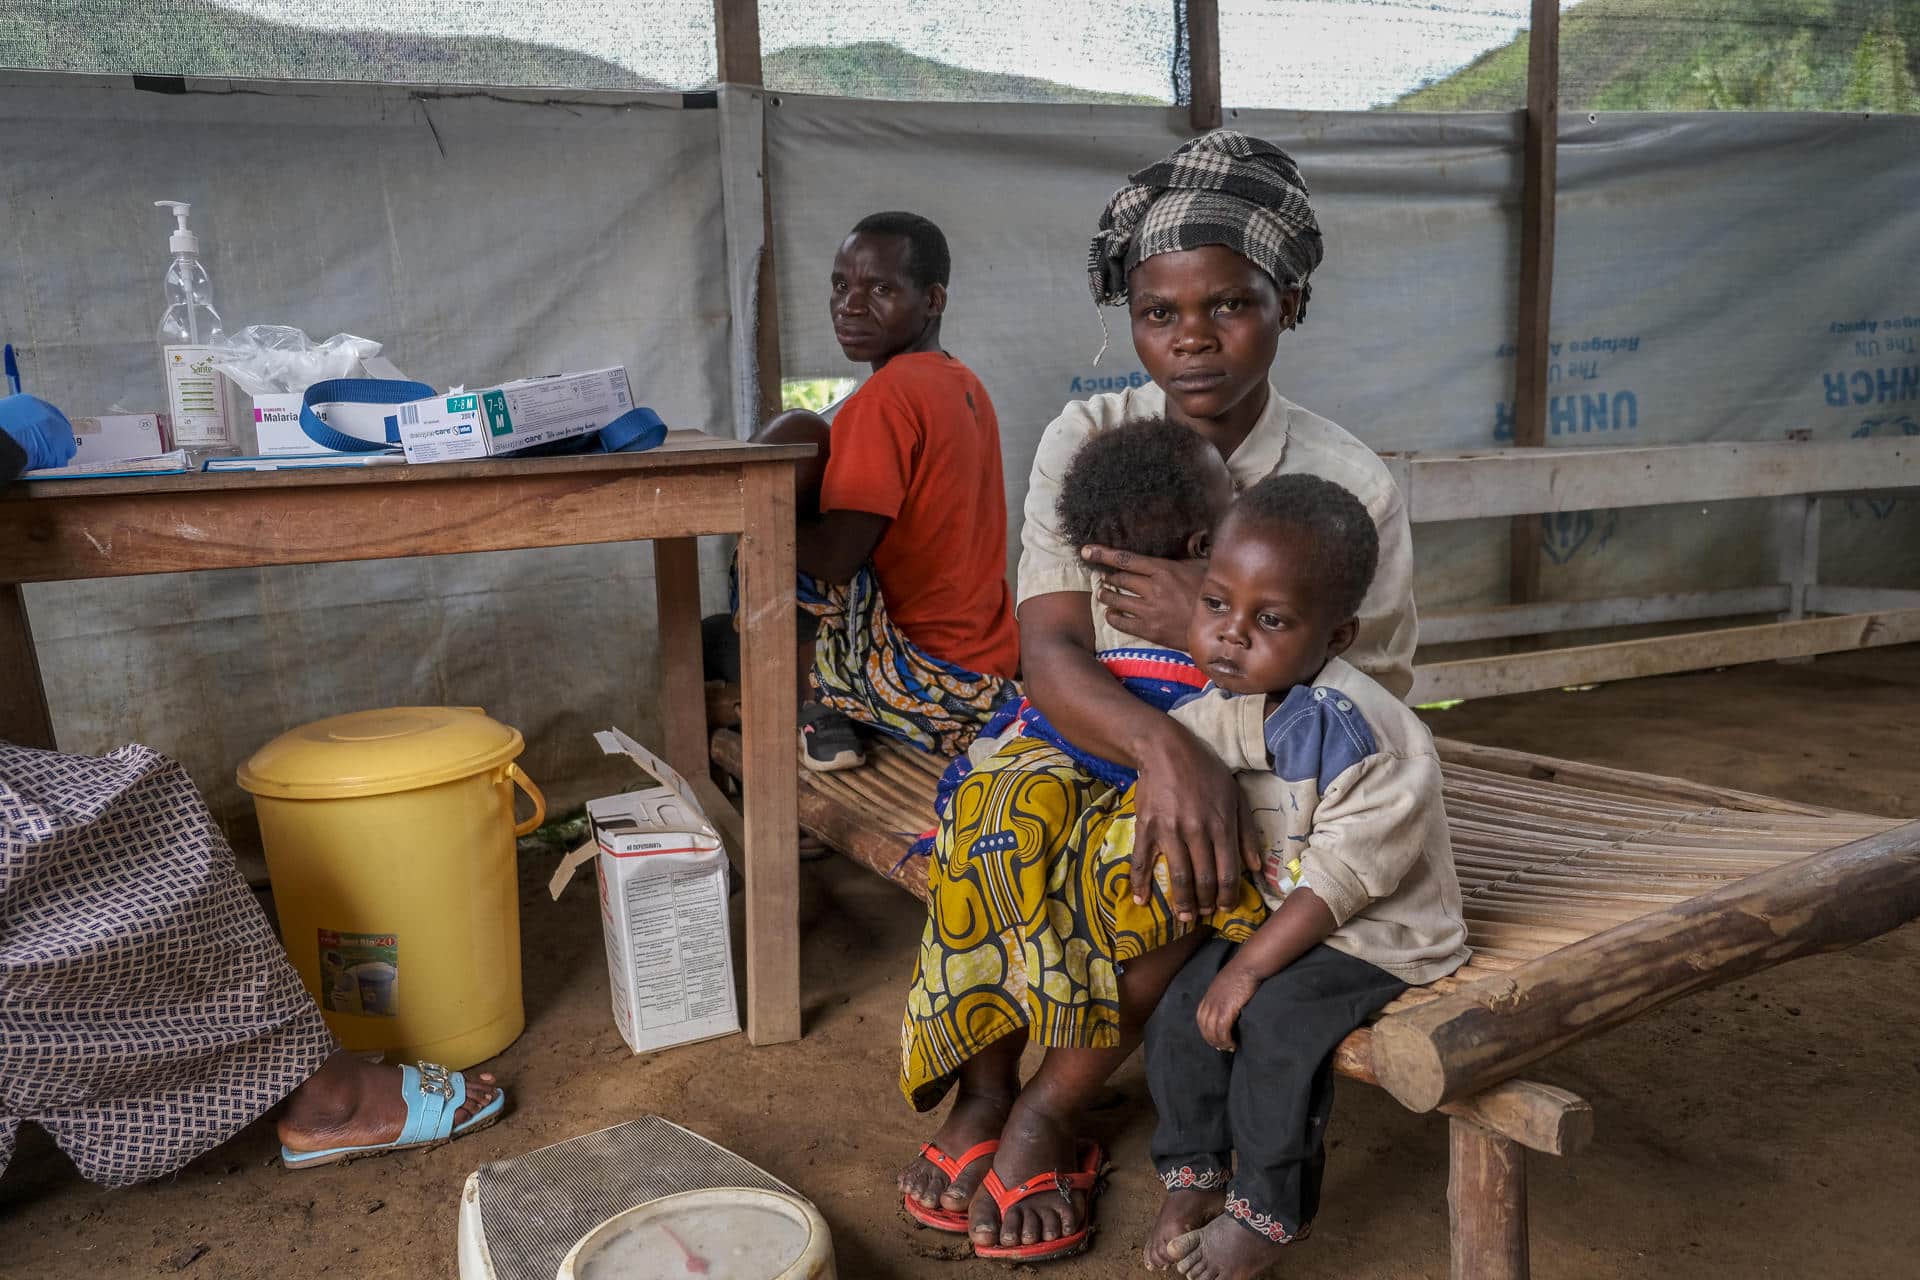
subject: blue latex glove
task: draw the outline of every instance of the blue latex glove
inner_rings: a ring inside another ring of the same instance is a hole
[[[16,394],[0,399],[0,429],[21,445],[26,454],[26,469],[31,470],[65,465],[76,455],[77,447],[71,426],[66,416],[55,406],[30,395]]]

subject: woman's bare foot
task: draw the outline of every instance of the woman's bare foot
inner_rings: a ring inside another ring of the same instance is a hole
[[[405,1125],[407,1110],[401,1095],[400,1068],[369,1063],[345,1050],[336,1050],[310,1078],[291,1094],[276,1125],[281,1143],[294,1152],[322,1151],[339,1147],[379,1145],[397,1140]],[[467,1074],[463,1104],[456,1110],[456,1125],[464,1123],[493,1100],[499,1092],[491,1073]]]
[[[1169,1243],[1196,1231],[1221,1213],[1226,1197],[1225,1188],[1198,1189],[1189,1188],[1168,1191],[1151,1227],[1145,1248],[1145,1265],[1150,1271],[1173,1267],[1184,1253],[1169,1252]]]
[[[963,1082],[947,1119],[931,1139],[932,1144],[955,1159],[979,1143],[998,1136],[1013,1104],[1012,1096],[971,1092]],[[899,1189],[923,1206],[957,1213],[966,1211],[989,1166],[990,1156],[979,1157],[950,1182],[946,1174],[920,1155],[901,1171],[897,1181]]]
[[[1079,1158],[1072,1117],[1051,1116],[1033,1101],[1031,1088],[1017,1099],[1001,1131],[1001,1146],[992,1164],[1004,1185],[1011,1189],[1037,1174],[1050,1171],[1074,1172]],[[1088,1196],[1078,1191],[1071,1197],[1050,1195],[1032,1197],[1011,1207],[1003,1221],[991,1196],[978,1196],[974,1202],[968,1234],[976,1245],[1011,1247],[1059,1239],[1077,1232],[1086,1219]]]
[[[1284,1246],[1278,1242],[1268,1240],[1229,1216],[1222,1214],[1211,1221],[1194,1237],[1183,1243],[1187,1251],[1177,1261],[1178,1270],[1190,1280],[1249,1280],[1276,1264]]]

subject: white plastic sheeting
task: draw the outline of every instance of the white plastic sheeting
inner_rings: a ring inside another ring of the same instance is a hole
[[[1702,440],[1840,439],[1920,433],[1920,165],[1920,117],[1723,113],[1587,115],[1563,114],[1548,419],[1549,444],[1673,443]],[[1545,586],[1556,599],[1736,586],[1774,580],[1768,503],[1730,503],[1573,514],[1547,523]],[[1920,493],[1835,498],[1824,503],[1822,574],[1835,583],[1911,586],[1920,583]]]
[[[378,339],[402,370],[439,386],[623,362],[637,397],[675,425],[725,426],[731,413],[717,110],[681,110],[680,98],[192,81],[184,96],[136,92],[124,81],[11,74],[0,85],[8,158],[0,170],[0,334],[19,348],[28,388],[79,414],[163,404],[155,327],[168,222],[152,199],[189,200],[226,323],[289,323],[319,337],[343,330]],[[529,772],[567,801],[597,786],[591,731],[612,721],[646,737],[654,729],[651,561],[645,546],[621,545],[33,586],[27,596],[58,735],[64,748],[92,752],[137,739],[182,759],[225,820],[251,811],[231,780],[236,764],[276,733],[312,718],[369,706],[423,702],[479,705],[527,734]]]
[[[191,82],[188,95],[154,96],[105,79],[17,75],[0,80],[10,154],[0,176],[0,335],[22,347],[30,387],[76,412],[155,405],[161,387],[152,339],[166,225],[151,199],[191,200],[228,323],[273,322],[374,336],[410,374],[440,385],[616,361],[627,364],[638,396],[677,425],[750,426],[752,333],[730,322],[752,296],[763,116],[788,377],[850,374],[826,324],[827,266],[845,229],[868,211],[908,207],[947,229],[956,265],[945,341],[986,379],[1002,418],[1010,510],[1017,514],[1038,434],[1065,402],[1144,376],[1116,310],[1107,357],[1085,283],[1086,242],[1103,201],[1127,174],[1185,137],[1185,112],[1145,107],[864,103],[726,90],[723,110],[687,110],[673,97]],[[1568,117],[1562,149],[1551,445],[1920,433],[1920,168],[1920,121],[1812,115]],[[28,596],[62,743],[86,751],[138,738],[183,758],[227,818],[247,811],[229,779],[247,752],[292,723],[356,707],[420,701],[479,704],[528,733],[530,772],[564,801],[601,785],[587,731],[612,720],[647,737],[654,727],[650,565],[644,549],[621,546],[38,586]],[[1520,128],[1517,116],[1236,112],[1228,121],[1292,149],[1312,186],[1329,245],[1306,326],[1284,341],[1276,375],[1282,390],[1383,450],[1490,447],[1510,420]],[[1739,585],[1772,580],[1771,521],[1760,503],[1573,514],[1548,521],[1546,593],[1559,598]],[[1876,495],[1827,503],[1825,578],[1839,583],[1920,584],[1920,498]],[[1419,599],[1424,607],[1499,601],[1506,576],[1505,520],[1422,527],[1416,535]],[[709,603],[718,604],[718,546],[708,548]]]

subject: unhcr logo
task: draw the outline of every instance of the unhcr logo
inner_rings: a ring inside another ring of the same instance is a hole
[[[1628,389],[1609,393],[1573,394],[1550,397],[1548,407],[1548,433],[1553,436],[1632,430],[1638,428],[1638,406],[1636,393]],[[1514,413],[1511,405],[1506,402],[1496,404],[1494,439],[1498,442],[1509,442],[1513,439]]]
[[[1826,404],[1836,407],[1851,405],[1883,404],[1920,400],[1920,364],[1836,372],[1822,374]]]

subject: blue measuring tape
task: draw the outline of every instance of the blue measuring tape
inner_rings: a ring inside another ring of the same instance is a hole
[[[668,427],[651,408],[636,406],[608,423],[587,439],[587,445],[581,452],[603,452],[608,453],[642,451],[653,448],[664,441]]]
[[[336,430],[321,419],[312,407],[319,404],[344,403],[396,406],[437,396],[439,392],[426,384],[405,380],[352,378],[322,381],[309,387],[303,397],[299,420],[306,435],[321,449],[342,453],[377,453],[401,447],[398,414],[387,414],[384,420],[384,441],[374,441]],[[666,423],[650,408],[637,405],[588,435],[516,451],[511,456],[542,456],[643,451],[661,444],[667,433]]]
[[[314,384],[304,393],[299,420],[304,432],[319,447],[332,452],[351,453],[385,452],[400,445],[397,415],[387,415],[384,422],[384,441],[372,441],[339,431],[320,419],[312,407],[317,404],[352,403],[395,406],[436,396],[435,389],[423,383],[389,379],[329,379]]]

